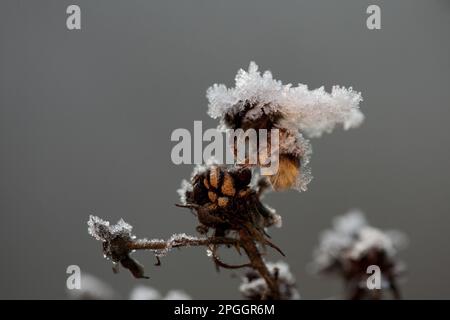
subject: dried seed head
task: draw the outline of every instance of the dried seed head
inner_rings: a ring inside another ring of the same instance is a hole
[[[217,189],[219,184],[220,176],[220,171],[218,166],[213,166],[210,168],[209,181],[209,182],[212,187]]]
[[[227,206],[229,202],[229,198],[225,197],[222,197],[218,198],[218,206],[224,208],[222,207],[226,207]]]
[[[212,191],[208,191],[208,196],[209,200],[213,203],[216,202],[217,198],[217,194],[216,193]]]
[[[226,195],[227,196],[234,196],[236,192],[234,185],[233,179],[229,173],[225,171],[224,175],[223,184],[222,182],[221,190],[222,194]]]
[[[185,187],[186,194],[180,196],[196,211],[199,222],[203,226],[200,230],[204,231],[205,227],[219,229],[223,232],[230,230],[239,230],[246,226],[252,225],[261,230],[266,227],[274,225],[280,225],[281,218],[272,210],[263,205],[260,200],[259,186],[255,185],[249,188],[252,176],[251,169],[244,167],[230,167],[213,164],[204,168],[200,171],[198,170],[191,180],[192,188]]]

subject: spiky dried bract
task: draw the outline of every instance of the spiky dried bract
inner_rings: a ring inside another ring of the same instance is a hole
[[[327,93],[323,87],[310,91],[306,85],[291,86],[291,84],[283,85],[281,81],[273,79],[271,72],[267,71],[261,74],[256,64],[251,62],[248,71],[240,69],[236,75],[234,88],[228,88],[222,84],[215,84],[207,90],[207,97],[209,102],[208,113],[213,119],[220,119],[220,128],[243,129],[280,129],[279,150],[281,160],[279,173],[271,179],[274,189],[279,190],[290,188],[304,190],[311,179],[311,175],[307,166],[311,152],[309,141],[303,137],[303,133],[310,137],[319,137],[325,132],[330,133],[339,123],[345,129],[356,127],[363,121],[364,117],[359,108],[359,104],[362,100],[361,93],[338,86],[333,87],[331,93]]]
[[[367,289],[366,281],[368,276],[367,268],[373,264],[380,268],[383,279],[384,287],[392,290],[396,298],[399,294],[395,279],[402,273],[403,265],[398,258],[398,251],[405,246],[406,236],[398,231],[383,231],[370,226],[362,213],[356,209],[345,215],[335,218],[333,224],[333,228],[322,233],[318,247],[314,253],[313,267],[317,273],[331,273],[339,275],[346,279],[349,297],[359,299],[367,296],[370,298],[373,293],[379,293],[379,290],[371,291]]]
[[[296,288],[295,279],[291,273],[288,265],[284,262],[280,261],[275,263],[270,262],[266,263],[267,267],[272,275],[277,279],[278,287],[279,285],[280,296],[282,300],[297,300],[301,298]],[[241,293],[246,299],[255,300],[262,300],[271,299],[270,292],[268,289],[267,284],[259,274],[253,270],[246,273],[239,288]]]

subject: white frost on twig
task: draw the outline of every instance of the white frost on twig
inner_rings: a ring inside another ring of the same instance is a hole
[[[88,223],[88,230],[89,234],[97,240],[105,242],[113,239],[114,237],[119,236],[125,238],[133,239],[134,237],[132,234],[132,226],[127,223],[121,218],[115,225],[110,225],[109,221],[102,220],[102,219],[96,216],[90,215]]]

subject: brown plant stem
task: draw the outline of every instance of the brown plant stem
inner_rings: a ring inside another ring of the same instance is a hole
[[[271,297],[275,300],[280,300],[280,295],[279,288],[276,277],[272,276],[266,265],[263,260],[261,254],[258,249],[252,237],[247,230],[243,229],[240,232],[241,245],[244,249],[250,261],[252,266],[261,276],[265,280],[270,291]]]
[[[239,233],[240,238],[236,239],[227,237],[214,237],[202,238],[180,237],[180,239],[170,241],[160,240],[145,241],[141,240],[135,241],[130,241],[126,244],[127,250],[143,250],[162,251],[167,249],[194,246],[204,246],[208,247],[222,245],[233,246],[237,248],[243,248],[249,259],[249,263],[238,265],[230,265],[220,261],[213,251],[213,259],[218,266],[228,269],[234,269],[246,267],[250,267],[257,271],[266,282],[270,291],[266,294],[275,300],[280,299],[280,293],[276,277],[272,275],[268,269],[254,240],[250,233],[243,228]]]
[[[195,239],[187,238],[183,238],[170,243],[164,240],[156,241],[155,240],[149,241],[131,241],[127,243],[127,248],[130,250],[163,250],[173,248],[193,246],[198,246],[221,245],[232,245],[234,246],[239,245],[239,240],[231,238],[223,237],[214,237],[212,238],[199,238]]]

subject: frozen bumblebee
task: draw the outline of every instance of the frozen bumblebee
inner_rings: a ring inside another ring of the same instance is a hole
[[[229,88],[222,84],[215,84],[207,90],[208,106],[208,113],[212,118],[220,120],[220,128],[237,129],[247,130],[252,129],[279,130],[279,170],[268,177],[274,189],[278,191],[293,188],[304,191],[312,178],[309,171],[308,164],[311,151],[311,147],[306,137],[318,137],[325,133],[330,133],[338,125],[342,125],[346,129],[357,127],[365,119],[359,108],[359,104],[362,100],[361,93],[334,85],[331,92],[327,93],[323,87],[310,91],[306,85],[293,86],[274,79],[270,71],[260,72],[256,64],[251,62],[248,71],[240,69],[235,78],[235,87]],[[272,142],[271,148],[275,147]]]
[[[278,151],[278,169],[276,173],[267,176],[274,190],[278,191],[288,189],[296,185],[304,170],[302,165],[308,161],[309,144],[296,132],[283,128],[279,123],[283,120],[283,115],[276,110],[271,110],[267,108],[268,106],[246,101],[240,101],[227,112],[224,115],[222,121],[225,126],[234,130],[239,129],[246,131],[250,129],[255,130],[265,129],[269,131],[273,129],[278,129],[278,138],[276,142],[272,141],[272,136],[268,134],[267,141],[267,146],[263,147],[258,143],[257,147],[258,151],[258,166],[265,166],[260,159],[267,160],[268,155]],[[233,154],[237,155],[236,145],[234,147]],[[246,158],[246,164],[248,164],[248,158]]]
[[[264,180],[260,180],[259,184],[251,188],[250,183],[252,179],[252,172],[249,168],[243,167],[230,167],[219,165],[211,165],[193,176],[187,188],[182,191],[185,202],[185,206],[193,208],[196,211],[200,225],[198,229],[201,232],[206,233],[210,227],[223,234],[227,231],[232,230],[238,230],[247,226],[254,226],[262,230],[266,227],[279,223],[280,217],[270,208],[264,205],[260,200],[261,193],[265,186]]]

